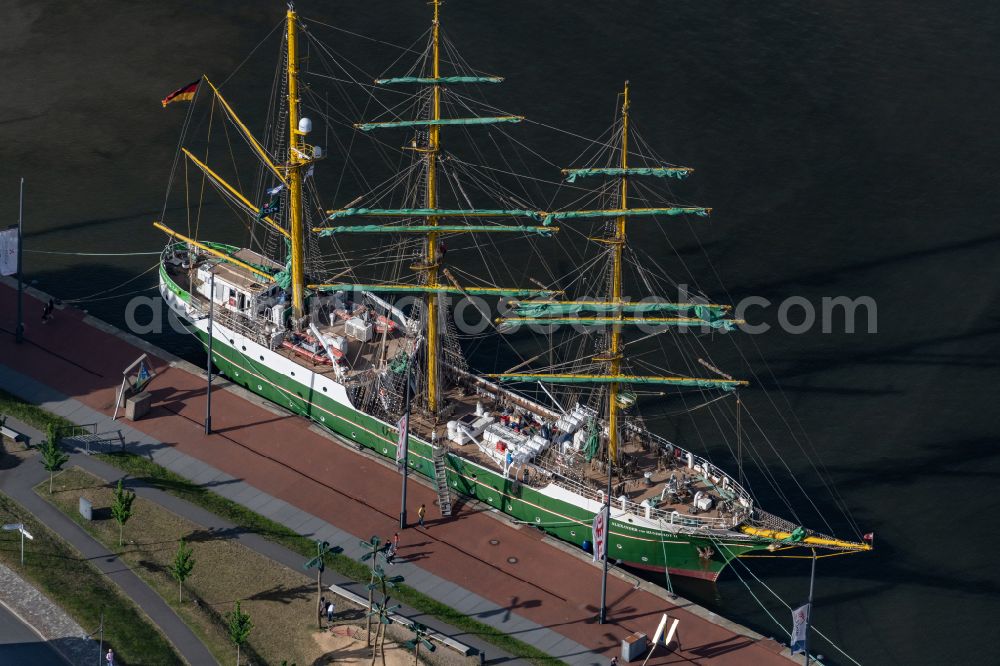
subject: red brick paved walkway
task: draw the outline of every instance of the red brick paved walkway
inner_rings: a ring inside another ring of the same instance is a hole
[[[789,665],[775,641],[755,641],[705,620],[612,576],[608,579],[609,625],[601,626],[594,621],[600,588],[600,569],[543,543],[539,531],[509,527],[466,506],[450,519],[439,519],[431,508],[428,529],[409,529],[403,534],[401,551],[419,566],[609,657],[617,652],[622,638],[638,630],[651,635],[664,611],[680,619],[680,650],[671,654],[660,652],[648,663],[776,664]],[[392,534],[398,524],[399,476],[394,472],[309,430],[309,423],[300,417],[276,415],[228,391],[213,392],[213,436],[204,436],[202,421],[205,412],[204,381],[186,371],[155,358],[153,364],[159,374],[151,385],[154,406],[149,416],[133,425],[145,433],[362,538]],[[143,351],[83,322],[83,313],[70,309],[58,310],[52,323],[40,324],[41,303],[26,296],[27,341],[20,346],[13,343],[14,291],[0,284],[0,362],[110,415],[123,369]],[[416,483],[410,485],[411,514],[422,501],[430,507],[437,496],[432,490]]]

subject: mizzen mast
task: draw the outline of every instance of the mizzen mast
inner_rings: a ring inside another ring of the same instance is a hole
[[[546,221],[598,218],[614,218],[614,230],[610,237],[590,239],[610,246],[611,257],[611,293],[608,301],[527,301],[516,303],[512,315],[496,319],[499,325],[531,323],[610,327],[610,339],[606,352],[594,357],[594,361],[605,364],[606,374],[505,373],[486,375],[504,382],[535,381],[558,383],[581,383],[604,384],[608,386],[607,420],[608,426],[607,455],[609,466],[618,462],[620,400],[622,384],[652,384],[733,390],[747,382],[739,380],[689,377],[672,375],[658,376],[636,376],[623,374],[623,327],[627,325],[668,326],[684,327],[697,326],[726,330],[741,322],[725,318],[730,307],[715,304],[630,301],[623,296],[623,253],[627,240],[627,219],[633,216],[671,216],[685,214],[707,216],[711,209],[698,207],[628,208],[628,177],[643,176],[684,178],[693,170],[685,167],[630,167],[628,160],[629,132],[629,85],[626,81],[623,94],[621,141],[619,167],[570,169],[562,170],[570,182],[581,177],[602,176],[619,178],[619,201],[616,209],[565,211],[547,214]],[[672,317],[646,317],[645,313],[664,311],[683,313],[694,316]]]

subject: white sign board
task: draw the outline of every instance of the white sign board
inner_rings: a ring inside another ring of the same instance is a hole
[[[14,275],[18,269],[18,228],[15,226],[4,230],[0,231],[0,275],[7,276]]]
[[[593,561],[596,562],[603,559],[606,550],[607,544],[606,513],[606,509],[602,508],[594,517],[592,528],[594,541],[593,548]]]
[[[404,414],[397,424],[398,433],[396,461],[400,471],[407,460],[408,452],[408,426],[409,414]]]
[[[809,604],[805,604],[792,611],[793,626],[791,638],[791,650],[793,654],[806,651],[806,633],[810,609]]]

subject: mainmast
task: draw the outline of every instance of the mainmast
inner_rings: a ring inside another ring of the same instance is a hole
[[[419,234],[426,238],[422,260],[410,268],[423,276],[422,284],[394,283],[366,284],[324,283],[306,286],[317,291],[356,290],[391,293],[418,293],[423,295],[426,318],[426,407],[435,421],[442,402],[441,323],[443,316],[440,299],[442,293],[466,296],[475,295],[518,297],[551,297],[562,295],[558,290],[476,286],[458,284],[454,277],[442,269],[441,234],[519,233],[548,236],[559,230],[543,211],[519,209],[442,208],[439,198],[438,173],[441,150],[441,127],[445,125],[486,125],[521,122],[522,116],[468,117],[442,117],[442,96],[444,85],[497,84],[504,80],[498,76],[442,74],[440,58],[441,35],[440,24],[440,0],[433,0],[434,13],[432,28],[432,71],[418,75],[375,79],[377,85],[411,85],[431,87],[431,106],[428,118],[357,123],[355,127],[362,131],[393,128],[427,128],[427,144],[411,146],[426,160],[423,208],[395,209],[361,207],[327,211],[329,221],[363,217],[412,219],[423,218],[424,224],[392,224],[314,227],[313,231],[322,235],[349,233],[366,233]],[[468,223],[475,218],[527,218],[541,224],[521,225],[498,223],[486,225]]]
[[[426,346],[427,354],[427,409],[436,418],[438,407],[439,376],[438,361],[439,339],[438,323],[439,295],[435,290],[438,280],[438,233],[433,231],[427,234],[425,253],[428,290],[426,294],[427,334]],[[429,129],[429,144],[426,155],[427,162],[426,177],[426,208],[433,211],[437,208],[437,183],[436,174],[437,158],[440,148],[440,125],[432,124]],[[435,81],[440,81],[439,34],[440,0],[433,0],[434,14],[432,30],[433,74]],[[440,101],[441,87],[439,82],[433,85],[432,120],[440,121]],[[429,216],[428,225],[435,228],[439,222],[437,216]]]
[[[622,257],[624,245],[626,241],[626,216],[623,214],[616,219],[614,236],[612,240],[612,302],[617,304],[622,302]],[[627,80],[624,87],[622,112],[623,116],[621,154],[620,210],[627,211],[628,180],[627,171],[629,93]],[[620,385],[616,382],[609,385],[608,419],[609,423],[608,458],[610,464],[617,459],[618,423],[618,408],[617,401]],[[609,355],[612,376],[621,375],[621,324],[616,324],[611,327],[611,335]],[[623,310],[619,308],[616,313],[616,319],[623,320]]]
[[[304,138],[309,128],[299,128],[299,112],[297,52],[297,16],[291,4],[287,12],[287,74],[289,134],[288,138],[287,175],[289,193],[290,249],[291,279],[293,318],[296,328],[304,313],[304,289],[303,250],[304,242],[302,188],[302,166],[311,160],[306,156]]]

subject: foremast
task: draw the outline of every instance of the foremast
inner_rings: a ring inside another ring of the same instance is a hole
[[[287,160],[283,163],[276,161],[253,135],[215,85],[206,76],[202,77],[221,107],[239,130],[265,166],[280,181],[277,190],[288,187],[288,230],[272,217],[276,211],[270,204],[260,207],[253,204],[250,199],[185,148],[180,149],[190,162],[196,166],[219,191],[232,198],[244,211],[283,236],[288,246],[287,270],[267,273],[175,231],[155,220],[152,225],[173,237],[221,260],[251,271],[263,278],[275,280],[284,288],[292,290],[292,326],[299,328],[306,313],[305,300],[306,285],[304,266],[304,249],[305,241],[303,184],[304,170],[318,158],[319,151],[306,143],[305,138],[311,128],[311,121],[300,117],[298,77],[298,17],[291,2],[286,14],[287,100],[289,122],[287,144]]]

